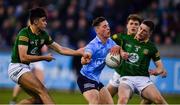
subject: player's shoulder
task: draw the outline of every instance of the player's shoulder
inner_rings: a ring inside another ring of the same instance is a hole
[[[151,48],[156,49],[157,47],[155,43],[153,43],[150,39],[146,44]]]
[[[41,30],[41,34],[45,35],[49,35],[47,31],[43,30]]]
[[[97,36],[87,44],[86,47],[90,48],[95,49],[99,47],[99,44],[101,44],[101,41],[100,40]]]
[[[28,32],[29,31],[28,27],[26,27],[22,28],[19,32],[19,34],[23,34]]]
[[[17,37],[21,38],[25,39],[23,38],[28,39],[29,37],[29,31],[28,27],[25,27],[21,29],[17,35]]]

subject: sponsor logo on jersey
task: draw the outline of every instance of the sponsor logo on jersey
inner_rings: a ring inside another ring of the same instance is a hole
[[[134,63],[138,61],[139,59],[139,55],[136,53],[129,53],[128,61],[131,61],[129,62]]]

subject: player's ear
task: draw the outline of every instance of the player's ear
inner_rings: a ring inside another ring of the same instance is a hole
[[[39,20],[40,19],[34,19],[34,24],[37,25]]]
[[[97,35],[98,34],[99,34],[97,25],[95,28],[94,26],[94,29]]]
[[[149,37],[152,35],[153,31],[150,31],[149,33]]]

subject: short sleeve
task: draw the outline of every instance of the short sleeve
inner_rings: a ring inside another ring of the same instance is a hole
[[[153,52],[154,50],[152,57],[153,61],[155,62],[159,60],[160,60],[160,53],[156,47],[154,47]]]
[[[90,44],[86,45],[85,50],[85,52],[90,52],[92,55],[95,51],[95,47],[96,47],[94,43],[88,43]]]
[[[26,30],[21,30],[18,34],[18,36],[16,40],[18,41],[18,45],[24,45],[28,46],[29,38],[27,33]]]
[[[48,35],[48,33],[44,31],[45,37],[45,44],[48,45],[52,44],[53,42],[53,41],[50,35]]]

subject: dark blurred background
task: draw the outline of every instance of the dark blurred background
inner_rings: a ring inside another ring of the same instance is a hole
[[[180,14],[180,0],[0,0],[0,51],[9,51],[13,45],[14,39],[18,32],[22,27],[26,26],[28,16],[28,12],[31,8],[39,6],[43,7],[47,10],[48,14],[48,25],[47,30],[54,40],[64,46],[72,47],[73,48],[77,48],[77,42],[82,39],[88,42],[94,38],[95,34],[91,26],[91,23],[94,18],[98,16],[105,16],[110,23],[112,33],[125,32],[125,28],[126,20],[127,16],[132,13],[136,13],[140,14],[143,18],[148,19],[152,19],[156,25],[156,29],[152,37],[152,41],[159,45],[171,46],[180,45],[180,18],[179,20]]]

